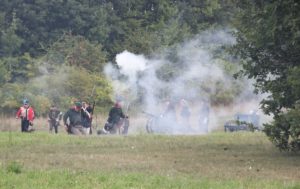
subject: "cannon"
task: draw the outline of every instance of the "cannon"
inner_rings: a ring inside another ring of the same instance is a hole
[[[251,131],[262,130],[260,129],[259,120],[260,116],[254,113],[252,114],[239,114],[239,113],[234,115],[234,120],[227,121],[224,125],[224,130],[225,132],[244,131]]]
[[[162,114],[157,115],[143,111],[144,114],[146,114],[148,118],[145,126],[146,130],[147,133],[166,134],[175,134],[182,133],[186,132],[183,126],[178,124],[175,120],[167,116],[165,116]]]

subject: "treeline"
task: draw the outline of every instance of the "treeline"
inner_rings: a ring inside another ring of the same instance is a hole
[[[24,97],[29,98],[39,114],[45,114],[51,103],[55,103],[66,109],[74,98],[79,98],[89,100],[94,100],[103,107],[110,106],[112,99],[112,87],[103,74],[103,67],[108,62],[114,62],[115,55],[126,49],[131,52],[150,56],[161,49],[169,47],[210,28],[226,27],[231,17],[232,2],[223,0],[192,0],[188,1],[168,0],[83,0],[57,0],[53,1],[39,0],[1,0],[0,5],[0,93],[0,104],[2,112],[14,112],[16,108]],[[92,94],[93,88],[97,89]]]
[[[279,149],[283,150],[300,151],[300,55],[300,5],[299,1],[293,0],[272,0],[266,1],[254,0],[248,0],[243,2],[235,23],[236,33],[238,43],[235,48],[236,52],[243,60],[243,74],[251,78],[255,79],[256,83],[255,85],[258,92],[268,93],[270,95],[261,102],[262,108],[265,113],[274,117],[274,122],[265,125],[265,131],[271,140]]]
[[[275,122],[265,126],[265,131],[272,141],[281,149],[300,150],[299,106],[300,94],[299,62],[300,34],[300,6],[297,0],[247,0],[243,1],[229,0],[59,0],[48,1],[44,0],[0,0],[0,102],[1,112],[14,112],[24,97],[29,98],[39,114],[44,114],[51,103],[57,103],[62,107],[67,108],[75,97],[89,100],[94,99],[101,107],[110,106],[112,99],[112,87],[109,81],[103,76],[103,68],[107,62],[114,62],[115,55],[125,50],[151,57],[154,53],[177,44],[205,30],[216,28],[232,28],[235,33],[237,43],[233,49],[235,57],[227,60],[230,64],[222,66],[228,68],[229,73],[236,69],[230,61],[241,63],[244,69],[240,74],[256,80],[256,92],[269,92],[270,96],[262,101],[262,108],[266,113],[274,116]],[[231,93],[221,96],[217,98],[227,102],[240,92]],[[160,76],[167,81],[174,74]],[[176,58],[170,53],[170,62],[176,62]],[[238,87],[231,91],[242,91]],[[173,64],[167,69],[173,69]]]
[[[107,60],[112,60],[115,54],[120,52],[126,49],[130,52],[148,54],[159,48],[177,43],[189,36],[200,33],[199,31],[215,26],[226,25],[229,19],[231,12],[228,11],[228,3],[220,0],[182,1],[174,0],[152,0],[148,1],[142,0],[126,0],[122,1],[114,0],[90,0],[86,1],[74,0],[58,0],[54,1],[36,0],[2,0],[0,10],[1,48],[0,50],[1,56],[18,56],[27,53],[35,57],[45,54],[54,42],[60,39],[63,33],[76,36],[81,36],[95,44],[101,44],[103,51],[107,52]]]

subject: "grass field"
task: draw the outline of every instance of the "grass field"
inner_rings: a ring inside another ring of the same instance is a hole
[[[84,137],[70,136],[63,133],[54,136],[43,131],[38,131],[34,133],[23,133],[15,132],[0,132],[0,188],[136,188],[271,188],[300,188],[300,155],[279,152],[262,133],[248,133],[244,132],[234,133],[226,133],[218,132],[207,135],[191,136],[172,136],[150,135],[143,134],[126,136],[100,136]]]

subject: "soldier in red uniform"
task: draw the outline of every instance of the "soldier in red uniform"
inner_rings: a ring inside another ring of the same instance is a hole
[[[23,102],[23,106],[20,107],[16,114],[16,119],[21,118],[21,131],[24,132],[28,132],[32,130],[29,130],[29,126],[31,126],[33,125],[33,121],[35,117],[33,108],[29,105],[29,101],[26,99],[24,99]]]

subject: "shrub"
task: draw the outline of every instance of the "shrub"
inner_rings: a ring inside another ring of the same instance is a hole
[[[289,151],[300,151],[300,106],[298,105],[293,109],[291,109],[286,112],[281,114],[277,116],[275,116],[274,121],[272,124],[265,124],[265,128],[264,130],[267,135],[270,139],[280,150]]]
[[[11,173],[20,174],[22,171],[23,166],[17,162],[13,161],[14,162],[9,163],[7,167],[7,172]]]

